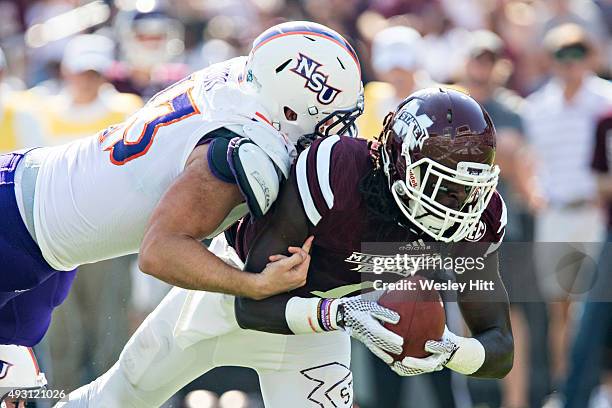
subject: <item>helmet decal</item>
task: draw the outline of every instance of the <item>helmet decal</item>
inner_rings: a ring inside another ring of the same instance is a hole
[[[344,49],[356,63],[359,69],[359,59],[354,49],[346,39],[334,31],[322,25],[316,23],[295,21],[274,26],[264,32],[253,41],[251,53],[263,45],[276,38],[289,35],[300,35],[324,38],[335,43]]]
[[[0,360],[0,380],[6,378],[6,377],[8,374],[10,367],[12,367],[14,365],[12,364],[2,360]]]
[[[416,147],[422,148],[423,143],[430,137],[426,129],[434,123],[426,114],[417,115],[417,113],[421,103],[417,100],[413,100],[404,106],[399,112],[392,128],[395,133],[405,142],[407,137],[410,137],[408,148],[413,149]]]
[[[296,67],[290,70],[306,79],[305,87],[317,94],[317,99],[322,105],[330,105],[340,92],[342,91],[327,84],[328,76],[320,71],[318,69],[324,65],[307,56],[299,52],[299,55]]]
[[[473,230],[466,235],[465,240],[473,242],[477,242],[485,235],[486,231],[486,223],[481,219]]]

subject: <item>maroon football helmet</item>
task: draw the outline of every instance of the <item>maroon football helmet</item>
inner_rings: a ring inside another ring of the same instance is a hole
[[[452,89],[442,88],[428,88],[412,94],[399,105],[396,111],[387,117],[382,135],[381,159],[391,192],[400,209],[410,221],[436,240],[447,242],[460,241],[472,231],[486,208],[498,182],[499,167],[494,165],[495,149],[495,129],[489,115],[476,101],[466,94]]]

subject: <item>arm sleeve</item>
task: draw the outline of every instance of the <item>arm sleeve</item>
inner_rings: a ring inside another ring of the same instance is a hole
[[[277,295],[260,301],[242,297],[235,298],[235,311],[237,322],[241,328],[287,335],[294,334],[290,329],[286,320],[285,311],[288,303],[292,296],[287,294]]]
[[[247,256],[245,270],[255,272],[261,272],[268,262],[268,255],[276,253],[287,253],[288,246],[300,246],[307,237],[309,230],[305,214],[301,211],[294,171],[291,177],[283,184],[279,198],[271,212],[258,222],[265,222],[266,224],[256,236],[251,238],[251,245]],[[282,294],[262,300],[257,300],[241,297],[237,297],[235,301],[235,311],[237,320],[241,328],[281,334],[293,334],[288,325],[285,316],[286,306],[292,296],[288,294]]]

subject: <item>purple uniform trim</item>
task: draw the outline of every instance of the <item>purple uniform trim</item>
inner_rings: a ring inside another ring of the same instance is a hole
[[[75,272],[60,272],[50,267],[44,259],[41,252],[24,225],[17,206],[14,187],[14,176],[17,165],[26,152],[16,152],[0,155],[0,344],[15,344],[31,346],[40,340],[48,328],[53,308],[61,303],[67,294]]]
[[[207,160],[209,168],[214,176],[220,180],[227,183],[236,184],[235,177],[231,169],[231,165],[228,159],[229,152],[227,148],[227,140],[216,138],[207,140],[210,144],[207,153]],[[221,164],[227,168],[224,169],[218,168]],[[223,149],[222,152],[218,150]]]

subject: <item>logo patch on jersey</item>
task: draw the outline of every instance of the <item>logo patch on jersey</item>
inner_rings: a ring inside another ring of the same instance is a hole
[[[309,57],[299,53],[298,61],[296,67],[290,70],[306,79],[305,87],[317,94],[317,99],[322,105],[330,105],[341,91],[338,89],[331,86],[327,82],[329,76],[318,70],[323,65]]]
[[[429,244],[420,239],[416,241],[406,243],[397,249],[403,253],[401,255],[397,254],[389,255],[371,254],[359,252],[354,252],[343,261],[353,265],[350,270],[360,273],[369,274],[393,273],[405,277],[414,275],[424,264],[425,260],[432,262],[436,261],[440,259],[440,254]],[[396,265],[397,256],[401,258],[403,267],[398,269],[390,267],[388,268],[382,268],[381,264],[385,264],[385,259],[391,265]]]
[[[414,100],[407,103],[399,112],[393,126],[393,130],[397,135],[401,137],[404,143],[408,142],[408,148],[413,149],[416,147],[422,148],[424,141],[430,138],[426,129],[434,123],[426,114],[416,115],[421,103],[419,100]]]
[[[476,242],[480,240],[485,235],[486,231],[486,225],[482,219],[478,223],[466,237],[465,239],[468,241]]]
[[[1,380],[7,377],[9,370],[13,365],[13,364],[7,362],[2,360],[0,360],[0,380]]]
[[[349,368],[339,362],[334,362],[323,365],[301,370],[300,373],[310,380],[317,383],[313,391],[308,394],[307,399],[322,408],[352,407],[353,399],[353,383],[352,374]]]

